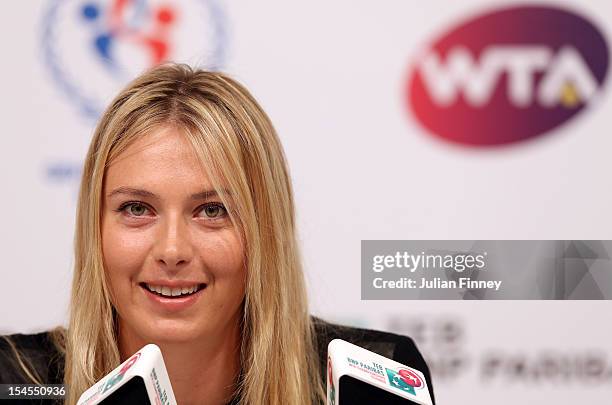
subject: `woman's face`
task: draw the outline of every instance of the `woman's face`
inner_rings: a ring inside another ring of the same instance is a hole
[[[102,238],[104,262],[119,319],[121,333],[148,342],[186,342],[217,335],[234,327],[240,316],[241,305],[245,294],[245,265],[243,244],[238,231],[232,224],[224,207],[186,139],[175,128],[161,128],[133,143],[116,158],[106,170],[103,189]]]

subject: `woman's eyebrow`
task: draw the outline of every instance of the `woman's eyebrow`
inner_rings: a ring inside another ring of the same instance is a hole
[[[111,198],[117,195],[126,195],[140,197],[156,199],[160,199],[157,195],[147,190],[128,187],[123,186],[115,189],[107,194],[107,198]]]
[[[106,195],[109,199],[117,195],[126,195],[138,197],[155,199],[160,200],[159,196],[147,190],[123,186],[115,189]],[[217,191],[213,189],[200,192],[193,194],[189,197],[193,200],[207,199],[218,196]]]

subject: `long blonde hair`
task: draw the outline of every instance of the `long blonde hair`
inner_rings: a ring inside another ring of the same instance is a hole
[[[154,129],[170,125],[180,129],[189,140],[218,193],[230,202],[230,215],[244,238],[247,264],[246,292],[242,322],[240,403],[247,405],[313,404],[322,402],[323,394],[313,329],[309,315],[296,231],[293,195],[285,157],[277,135],[267,115],[244,87],[224,74],[197,70],[181,64],[165,64],[152,69],[134,80],[117,96],[103,115],[95,131],[84,165],[76,218],[75,261],[69,325],[66,334],[65,382],[67,389],[66,404],[75,404],[80,394],[120,363],[117,339],[116,313],[113,307],[103,264],[100,227],[103,178],[107,165],[138,137],[145,136]],[[225,182],[228,193],[219,185]]]

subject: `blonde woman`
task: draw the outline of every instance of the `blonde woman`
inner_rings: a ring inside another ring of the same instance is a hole
[[[117,96],[99,121],[85,161],[78,205],[75,241],[75,263],[68,328],[32,335],[14,335],[0,340],[0,382],[65,383],[67,392],[65,404],[75,404],[80,394],[145,344],[154,343],[161,347],[178,403],[183,404],[319,404],[324,402],[325,353],[328,342],[338,336],[424,371],[429,380],[428,368],[410,338],[332,325],[309,316],[296,233],[292,188],[282,148],[269,118],[246,89],[226,75],[192,69],[185,65],[165,64],[146,72],[135,80]]]

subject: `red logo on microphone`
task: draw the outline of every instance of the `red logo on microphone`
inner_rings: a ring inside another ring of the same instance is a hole
[[[403,381],[407,384],[415,388],[421,388],[425,385],[424,384],[422,380],[421,377],[412,371],[407,369],[400,369],[398,372],[402,381]]]

